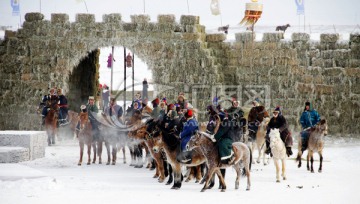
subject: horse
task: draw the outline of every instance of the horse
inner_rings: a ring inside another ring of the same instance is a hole
[[[288,27],[290,27],[290,24],[285,24],[287,25],[278,26],[276,27],[276,31],[281,31],[285,32]]]
[[[89,117],[87,112],[82,112],[79,114],[80,128],[80,129],[78,137],[80,149],[80,158],[78,163],[79,167],[82,163],[83,154],[84,150],[84,146],[85,144],[87,145],[87,149],[88,159],[87,165],[90,165],[91,159],[91,148],[93,140],[92,129],[91,123],[90,122]]]
[[[283,180],[286,180],[286,173],[285,175],[286,167],[286,161],[287,157],[286,152],[286,148],[284,143],[281,139],[280,137],[280,133],[279,129],[271,129],[269,134],[270,140],[270,146],[273,157],[274,164],[276,168],[276,182],[280,182],[280,171],[279,160],[281,160],[282,166],[282,172],[281,176],[283,177]]]
[[[153,178],[158,178],[158,182],[160,183],[164,182],[165,178],[168,174],[167,169],[165,166],[167,164],[163,157],[163,154],[155,153],[153,149],[154,145],[154,141],[153,138],[159,136],[158,131],[156,128],[152,133],[147,132],[147,126],[143,126],[137,130],[133,132],[129,132],[129,137],[134,137],[141,140],[144,140],[150,152],[150,153],[156,164],[156,172]],[[173,180],[172,175],[170,175],[168,182],[165,184],[167,185],[171,184]]]
[[[266,165],[269,163],[269,159],[268,157],[266,161],[265,146],[265,138],[267,130],[267,124],[269,123],[270,119],[269,117],[265,118],[264,119],[260,124],[256,133],[256,137],[255,141],[258,151],[258,157],[256,161],[257,163],[261,163],[260,162],[261,155],[263,158],[263,164]],[[255,146],[255,145],[253,142],[251,146],[252,151],[253,153]],[[253,164],[256,162],[252,161]]]
[[[201,191],[202,192],[209,188],[209,184],[212,177],[215,172],[218,176],[221,184],[221,191],[225,193],[226,185],[224,179],[220,172],[220,169],[224,169],[231,166],[236,170],[237,175],[235,183],[235,189],[239,188],[240,175],[241,169],[240,163],[243,163],[244,166],[243,171],[243,176],[246,175],[247,177],[247,186],[246,190],[250,190],[250,173],[252,156],[251,155],[251,150],[248,146],[241,142],[235,142],[231,145],[234,152],[234,159],[228,164],[221,164],[217,146],[211,141],[208,134],[201,132],[196,133],[190,140],[188,144],[190,150],[198,149],[206,158],[208,166],[208,172],[206,176],[206,181]]]
[[[168,161],[172,167],[174,174],[174,183],[171,189],[176,189],[174,190],[180,189],[182,184],[182,180],[181,165],[184,165],[188,167],[193,167],[197,166],[206,162],[206,158],[199,150],[199,148],[194,149],[190,163],[180,163],[177,159],[178,154],[181,152],[180,147],[180,141],[178,137],[173,133],[171,132],[167,133],[159,130],[158,132],[159,136],[158,137],[154,137],[154,145],[153,150],[155,153],[159,153],[161,148],[162,149],[163,149],[166,155]]]
[[[224,26],[218,27],[218,31],[222,31],[226,34],[228,34],[229,25]]]
[[[57,128],[58,116],[59,108],[56,102],[56,100],[51,100],[49,103],[49,110],[45,118],[45,129],[47,133],[48,137],[47,142],[48,142],[48,146],[54,145],[55,143],[55,135],[57,132]]]
[[[324,146],[324,138],[328,133],[328,127],[326,119],[322,119],[317,125],[309,130],[311,132],[310,133],[308,141],[308,145],[307,166],[307,170],[311,171],[311,173],[314,173],[313,164],[313,153],[316,152],[319,154],[320,160],[320,165],[318,171],[320,174],[322,171],[322,166],[323,158],[322,153]],[[301,165],[301,161],[302,153],[301,149],[302,145],[301,135],[299,138],[298,150],[298,154],[296,160],[297,161],[299,162],[298,166],[300,169]],[[309,160],[311,160],[311,168],[310,168],[309,164]]]

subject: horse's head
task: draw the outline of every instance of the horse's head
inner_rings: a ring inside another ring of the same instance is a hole
[[[160,131],[156,132],[155,131],[153,136],[152,134],[149,134],[149,139],[151,136],[151,138],[153,142],[153,150],[155,153],[159,153],[161,148],[164,148],[165,143],[164,142],[162,136],[163,138],[163,133]],[[155,134],[160,136],[154,137]]]
[[[187,149],[191,150],[195,148],[200,146],[202,142],[201,143],[201,138],[202,134],[206,134],[207,133],[198,132],[194,135],[193,135],[188,143],[188,147],[190,147]]]
[[[290,24],[286,24],[286,27],[290,27]]]
[[[324,119],[322,119],[317,125],[317,128],[325,137],[328,133],[328,128],[327,121]]]
[[[270,143],[272,143],[277,142],[275,141],[279,139],[281,140],[280,136],[280,132],[279,129],[275,128],[276,129],[271,129],[269,135],[270,139]]]
[[[86,112],[81,112],[79,115],[80,131],[84,130],[84,129],[86,125],[89,120],[88,113]]]
[[[270,120],[269,116],[268,118],[267,116],[266,119],[265,117],[261,123],[260,122],[259,128],[264,130],[265,131],[268,124]]]

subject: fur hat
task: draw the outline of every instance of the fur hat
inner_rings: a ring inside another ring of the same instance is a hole
[[[310,106],[311,104],[308,100],[306,103],[305,101],[305,106]]]
[[[185,117],[188,118],[193,117],[193,110],[190,109],[189,108],[185,114]]]
[[[277,112],[280,113],[281,111],[280,110],[280,106],[277,106],[274,110],[273,112]]]
[[[86,112],[87,107],[85,106],[87,105],[82,105],[81,104],[80,109],[82,112]]]
[[[56,89],[52,88],[50,90],[49,88],[49,93],[54,92],[56,91],[54,90]]]
[[[159,98],[157,98],[153,100],[152,103],[152,104],[156,104],[159,105],[160,103],[160,102]]]
[[[94,96],[89,96],[89,100],[95,100]]]
[[[168,106],[169,110],[171,110],[176,106],[173,104],[169,104]]]
[[[182,98],[184,102],[186,100],[185,96],[181,94],[182,95],[179,95],[177,99],[179,100],[179,98]]]

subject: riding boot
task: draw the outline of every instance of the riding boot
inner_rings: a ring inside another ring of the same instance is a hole
[[[42,126],[46,125],[45,124],[45,116],[43,116],[42,119]]]
[[[286,147],[286,152],[289,158],[293,153],[291,147]]]
[[[270,141],[266,140],[266,147],[265,154],[271,154]]]

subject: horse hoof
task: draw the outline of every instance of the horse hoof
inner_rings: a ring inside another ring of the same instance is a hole
[[[280,180],[276,180],[277,183],[280,183]]]
[[[169,185],[173,182],[168,182],[164,185]]]
[[[102,162],[99,162],[99,164],[102,164]]]
[[[107,162],[106,165],[110,165],[110,162]]]
[[[125,164],[126,164],[126,161],[122,162]]]
[[[319,173],[323,172],[321,171],[323,170],[318,170]]]
[[[153,178],[158,178],[158,175],[154,175]]]
[[[196,180],[195,183],[199,183],[199,180]]]
[[[286,180],[286,177],[283,177],[283,180]]]
[[[88,162],[87,165],[90,165],[92,163]]]
[[[115,165],[117,163],[113,162],[112,165]]]
[[[314,170],[311,170],[311,173],[314,173]]]
[[[159,183],[163,183],[164,181],[164,179],[159,179],[158,181]]]
[[[190,180],[188,177],[185,181],[185,182],[189,182]]]
[[[225,192],[227,190],[225,189],[221,189],[221,192]]]
[[[78,166],[81,166],[81,163],[78,163]]]
[[[201,191],[201,192],[205,192],[206,189],[203,188]]]
[[[250,188],[247,188],[246,191],[250,191]]]
[[[257,163],[260,163],[260,161],[257,161]]]

